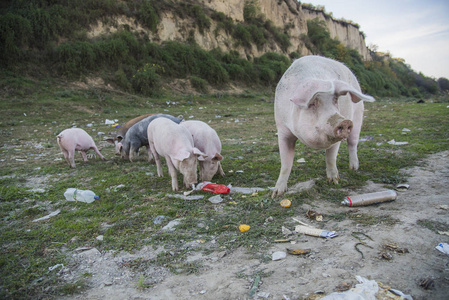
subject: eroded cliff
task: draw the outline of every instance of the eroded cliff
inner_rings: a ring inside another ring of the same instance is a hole
[[[172,41],[186,42],[188,39],[193,40],[202,48],[208,50],[218,48],[226,52],[232,50],[238,51],[242,57],[258,57],[267,52],[276,52],[286,54],[296,52],[301,55],[312,54],[301,38],[302,34],[307,34],[307,20],[318,18],[324,21],[332,38],[339,40],[342,44],[357,51],[364,60],[370,60],[369,52],[366,46],[364,36],[355,25],[333,19],[321,11],[304,7],[294,0],[255,0],[253,2],[261,15],[288,36],[290,44],[286,49],[277,43],[267,43],[261,46],[251,45],[244,45],[235,42],[235,38],[228,32],[222,28],[214,18],[209,18],[210,22],[208,28],[198,28],[195,18],[186,14],[180,14],[170,9],[162,9],[159,13],[159,21],[155,32],[150,31],[140,24],[133,18],[122,16],[115,17],[113,22],[104,23],[100,21],[90,29],[89,36],[93,37],[114,32],[125,26],[131,30],[148,36],[150,40],[157,42]],[[173,4],[194,5],[199,5],[208,17],[215,12],[223,14],[237,24],[244,22],[244,13],[245,1],[237,0],[205,0],[187,1],[173,0]]]

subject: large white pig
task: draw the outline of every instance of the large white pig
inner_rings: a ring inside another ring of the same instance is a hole
[[[78,128],[71,128],[69,129],[64,129],[61,133],[57,135],[57,142],[66,160],[71,167],[75,169],[75,164],[74,157],[75,151],[79,151],[83,158],[84,162],[88,161],[86,153],[88,150],[93,149],[99,156],[102,160],[106,160],[99,151],[94,142],[92,138],[87,132],[82,129]]]
[[[202,156],[198,157],[200,168],[200,181],[211,181],[214,175],[218,172],[221,176],[225,176],[225,175],[220,162],[223,158],[221,154],[221,142],[215,130],[207,124],[201,121],[195,120],[190,120],[179,123],[186,127],[192,135],[195,147],[196,147],[201,151],[206,154],[206,157]]]
[[[191,188],[193,184],[197,184],[197,157],[201,155],[206,155],[194,146],[193,138],[187,128],[172,121],[166,118],[156,118],[147,127],[148,140],[151,152],[156,162],[158,176],[163,177],[160,156],[165,157],[172,180],[172,189],[178,192],[177,170],[183,175],[184,180],[184,184],[187,188]]]
[[[277,86],[275,96],[275,118],[278,134],[278,139],[281,162],[281,170],[272,197],[282,195],[287,189],[287,182],[293,165],[295,144],[298,139],[304,144],[312,148],[326,150],[326,169],[327,177],[330,182],[338,183],[339,176],[336,164],[336,159],[341,141],[347,139],[349,154],[349,168],[356,170],[359,166],[357,148],[363,117],[364,106],[363,101],[373,102],[374,98],[362,93],[358,81],[352,72],[343,64],[334,60],[318,56],[305,56],[293,62],[284,74]]]

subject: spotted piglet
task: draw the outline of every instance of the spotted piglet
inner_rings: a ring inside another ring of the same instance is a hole
[[[75,150],[80,152],[83,158],[84,162],[87,162],[87,157],[86,152],[92,148],[99,156],[102,160],[106,160],[99,151],[94,142],[92,138],[87,132],[82,129],[78,128],[71,128],[69,129],[64,129],[61,133],[57,135],[57,142],[66,160],[71,167],[75,169],[75,163],[74,158]]]

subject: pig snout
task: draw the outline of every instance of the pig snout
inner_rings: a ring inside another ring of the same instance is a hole
[[[352,130],[353,126],[353,122],[350,120],[344,120],[335,126],[334,131],[334,136],[339,139],[347,139],[349,136]]]

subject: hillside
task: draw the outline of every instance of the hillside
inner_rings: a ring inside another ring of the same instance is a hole
[[[182,86],[193,87],[199,92],[209,92],[211,87],[220,89],[231,84],[245,88],[264,86],[272,89],[293,59],[310,54],[324,55],[345,62],[358,77],[364,90],[376,96],[402,96],[425,97],[438,94],[440,90],[436,81],[421,74],[417,74],[403,61],[384,56],[370,50],[366,47],[363,33],[359,31],[358,25],[342,20],[335,20],[322,10],[290,0],[207,1],[203,0],[177,1],[91,1],[34,0],[4,2],[0,8],[1,53],[0,62],[10,72],[3,75],[41,77],[46,76],[76,80],[83,78],[100,78],[105,84],[120,90],[152,96],[159,96],[171,88],[166,85],[181,80]]]

